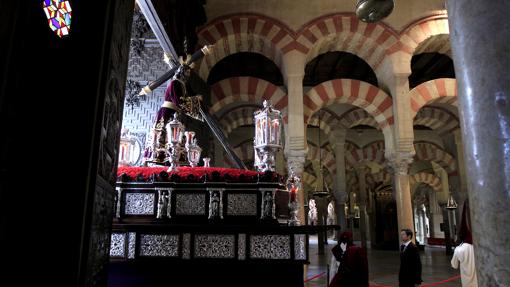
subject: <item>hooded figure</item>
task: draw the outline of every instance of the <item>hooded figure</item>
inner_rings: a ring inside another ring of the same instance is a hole
[[[353,242],[353,237],[351,232],[346,231],[341,233],[339,237],[338,244],[331,250],[336,260],[340,262],[340,265],[336,274],[328,287],[364,287],[369,286],[368,277],[368,263],[366,253],[364,249],[355,245]]]
[[[451,262],[452,267],[456,269],[460,268],[462,287],[478,287],[475,265],[474,253],[472,237],[470,225],[469,210],[469,205],[467,199],[464,204],[462,216],[461,221],[461,225],[459,231],[459,239],[460,243],[455,249]]]

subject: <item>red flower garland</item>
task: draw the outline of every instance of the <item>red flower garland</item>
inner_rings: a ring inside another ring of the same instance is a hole
[[[234,180],[238,180],[240,176],[244,176],[248,178],[256,176],[261,173],[255,171],[238,169],[229,168],[211,167],[207,168],[203,167],[179,167],[178,171],[169,172],[169,176],[176,174],[182,178],[185,178],[192,174],[196,178],[200,178],[206,174],[210,175],[214,172],[219,173],[220,178],[223,179],[227,175]],[[167,171],[168,167],[160,166],[162,167],[140,167],[122,166],[118,166],[117,176],[122,176],[120,175],[125,174],[132,179],[135,179],[141,176],[144,180],[148,180],[153,174],[159,174],[160,172]]]

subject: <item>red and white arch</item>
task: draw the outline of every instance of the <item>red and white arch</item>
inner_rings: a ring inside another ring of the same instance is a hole
[[[308,143],[308,152],[306,158],[307,160],[312,161],[317,161],[321,159],[323,165],[332,175],[336,174],[336,161],[334,155],[330,152],[322,148],[320,149],[316,146],[312,144]]]
[[[411,109],[411,116],[414,118],[418,111],[424,106],[428,104],[439,103],[447,104],[457,106],[457,89],[456,80],[451,78],[439,78],[441,79],[436,79],[425,82],[417,86],[410,91]]]
[[[227,135],[237,128],[243,126],[254,125],[254,112],[260,109],[260,107],[256,105],[246,105],[244,106],[236,107],[231,110],[225,111],[219,120],[219,123],[226,135]]]
[[[342,13],[324,16],[313,20],[307,24],[297,33],[296,44],[297,49],[306,55],[308,62],[320,54],[331,51],[345,51],[357,55],[370,65],[374,71],[375,71],[386,55],[390,53],[399,46],[398,35],[393,29],[382,23],[366,23],[359,21],[355,14],[351,13]]]
[[[426,142],[418,142],[414,144],[414,146],[416,152],[415,157],[416,160],[428,161],[432,161],[436,163],[442,167],[450,175],[456,175],[456,163],[454,157],[444,150],[438,146],[434,144]]]
[[[450,132],[459,128],[459,119],[454,114],[447,110],[439,107],[431,106],[426,106],[421,108],[415,116],[413,124],[425,126],[431,129],[436,131],[440,134]]]
[[[294,34],[286,25],[275,19],[259,14],[236,14],[221,17],[211,21],[198,32],[199,45],[214,45],[211,50],[210,54],[205,56],[201,63],[199,70],[199,75],[206,81],[213,66],[224,58],[230,55],[241,52],[251,52],[258,53],[272,60],[278,67],[282,68],[282,57],[285,49],[294,42]]]
[[[357,148],[352,145],[346,145],[345,155],[346,161],[350,165],[354,167],[360,164],[368,162],[374,162],[380,164],[378,165],[383,165],[385,160],[384,157],[384,141],[376,141],[366,145],[362,148]]]
[[[400,40],[402,44],[401,50],[408,54],[410,58],[411,56],[425,52],[436,52],[448,55],[451,55],[449,40],[449,27],[446,13],[441,15],[435,15],[421,19],[413,23],[402,31],[400,34]]]
[[[383,91],[377,87],[362,81],[350,79],[337,79],[324,82],[312,88],[304,97],[304,119],[306,124],[315,112],[328,105],[335,103],[341,103],[350,104],[362,108],[372,116],[382,130],[392,125],[394,121],[392,107],[392,99]]]
[[[354,108],[341,115],[340,117],[340,121],[341,125],[347,128],[351,128],[358,125],[364,125],[373,127],[377,129],[379,129],[379,127],[377,123],[373,117],[364,110],[360,108]]]
[[[430,173],[422,172],[420,172],[410,176],[409,180],[411,185],[414,185],[422,183],[426,184],[433,188],[435,191],[440,192],[442,188],[441,179],[435,175]]]
[[[282,112],[285,118],[287,111],[287,95],[281,88],[271,83],[261,79],[252,77],[232,77],[220,81],[213,85],[211,89],[211,99],[212,105],[210,109],[210,114],[215,114],[228,105],[246,103],[261,105],[264,100],[270,100],[274,107]]]
[[[344,126],[340,124],[340,121],[337,115],[332,111],[326,108],[322,108],[320,112],[320,116],[318,112],[313,114],[308,124],[312,126],[319,126],[319,115],[320,117],[320,127],[324,132],[324,133],[328,134],[336,127],[346,128]]]

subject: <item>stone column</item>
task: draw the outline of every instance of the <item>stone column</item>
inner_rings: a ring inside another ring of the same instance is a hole
[[[296,51],[293,51],[286,54],[283,59],[284,67],[283,74],[287,89],[288,106],[287,110],[288,121],[285,127],[285,155],[287,159],[288,168],[292,168],[297,176],[302,178],[303,170],[307,152],[306,145],[303,105],[303,82],[305,62],[304,56]],[[301,224],[305,224],[304,202],[304,191],[301,189],[297,195],[300,207],[299,213],[299,217]]]
[[[325,204],[325,200],[323,196],[314,195],[313,197],[315,201],[317,210],[317,226],[324,226]],[[318,160],[313,160],[312,163],[313,169],[315,173],[316,177],[316,182],[315,191],[319,191],[319,192],[324,190],[324,180],[322,168]],[[318,254],[324,254],[324,246],[325,232],[319,231],[318,234]],[[320,152],[322,153],[322,149]]]
[[[368,223],[366,209],[367,198],[366,191],[367,193],[366,180],[366,166],[360,166],[355,169],[358,175],[359,187],[359,198],[360,220],[360,232],[361,246],[365,249],[367,246],[367,231]]]
[[[413,144],[414,140],[413,119],[411,116],[411,103],[409,93],[409,87],[408,78],[410,74],[410,58],[399,52],[392,55],[392,60],[393,64],[392,69],[393,73],[389,85],[393,101],[393,111],[395,120],[394,131],[394,147],[386,147],[387,151],[386,154],[393,168],[394,176],[394,186],[397,209],[399,233],[401,229],[408,228],[414,231],[414,225],[408,172],[409,166],[415,153]],[[415,237],[413,235],[413,242]]]
[[[460,188],[457,192],[457,197],[456,199],[459,207],[456,213],[457,227],[460,223],[460,221],[462,212],[462,208],[464,203],[468,196],[467,185],[466,168],[463,151],[464,151],[462,140],[461,130],[458,129],[454,131],[455,142],[456,148],[457,168],[460,182],[459,187]]]
[[[510,29],[508,17],[510,2],[502,0],[485,1],[465,0],[448,1],[448,10],[453,54],[459,94],[459,106],[465,157],[468,182],[468,191],[475,248],[475,257],[479,286],[510,286],[510,273],[507,268],[510,264],[510,233],[504,229],[510,225],[510,84],[507,71],[510,64]]]
[[[306,145],[304,117],[303,89],[304,67],[305,65],[303,55],[296,52],[290,52],[284,56],[284,65],[285,69],[284,74],[284,78],[287,87],[288,101],[288,107],[287,111],[288,115],[288,122],[285,127],[286,145],[285,147],[286,151],[293,151],[306,152]]]
[[[450,213],[448,209],[446,209],[446,204],[441,205],[441,207],[442,212],[443,216],[443,224],[445,239],[445,249],[446,255],[452,255],[453,253],[451,239],[451,230],[450,217]]]
[[[420,209],[420,213],[421,231],[423,239],[421,243],[423,245],[425,245],[426,239],[426,221],[425,219],[426,215],[423,209],[421,207]]]
[[[409,156],[401,156],[397,155],[390,162],[392,166],[394,175],[394,181],[395,197],[397,208],[397,212],[398,226],[399,232],[403,229],[410,229],[414,231],[413,213],[412,206],[408,171],[410,163],[412,162],[412,158]]]
[[[335,198],[335,208],[337,215],[337,224],[341,226],[341,230],[345,230],[347,226],[345,216],[345,204],[347,197],[346,185],[345,162],[345,145],[346,129],[336,128],[330,134],[330,142],[333,146],[336,163],[335,186],[334,194]]]

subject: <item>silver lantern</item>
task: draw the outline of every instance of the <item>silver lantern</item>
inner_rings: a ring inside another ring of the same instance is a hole
[[[178,114],[176,112],[172,121],[168,123],[166,127],[168,141],[168,148],[170,152],[170,156],[171,158],[170,163],[171,163],[170,167],[168,171],[175,171],[179,166],[179,161],[181,154],[183,150],[182,145],[182,141],[184,133],[184,126],[177,118]]]
[[[186,131],[185,133],[184,131],[185,141],[185,146],[186,148],[192,144],[195,138],[195,132],[191,131]]]
[[[254,140],[255,160],[254,164],[258,170],[263,172],[268,171],[275,171],[275,154],[283,148],[281,143],[282,121],[281,112],[273,108],[270,102],[264,99],[263,105],[263,109],[255,112],[254,114],[255,122],[255,136]]]

